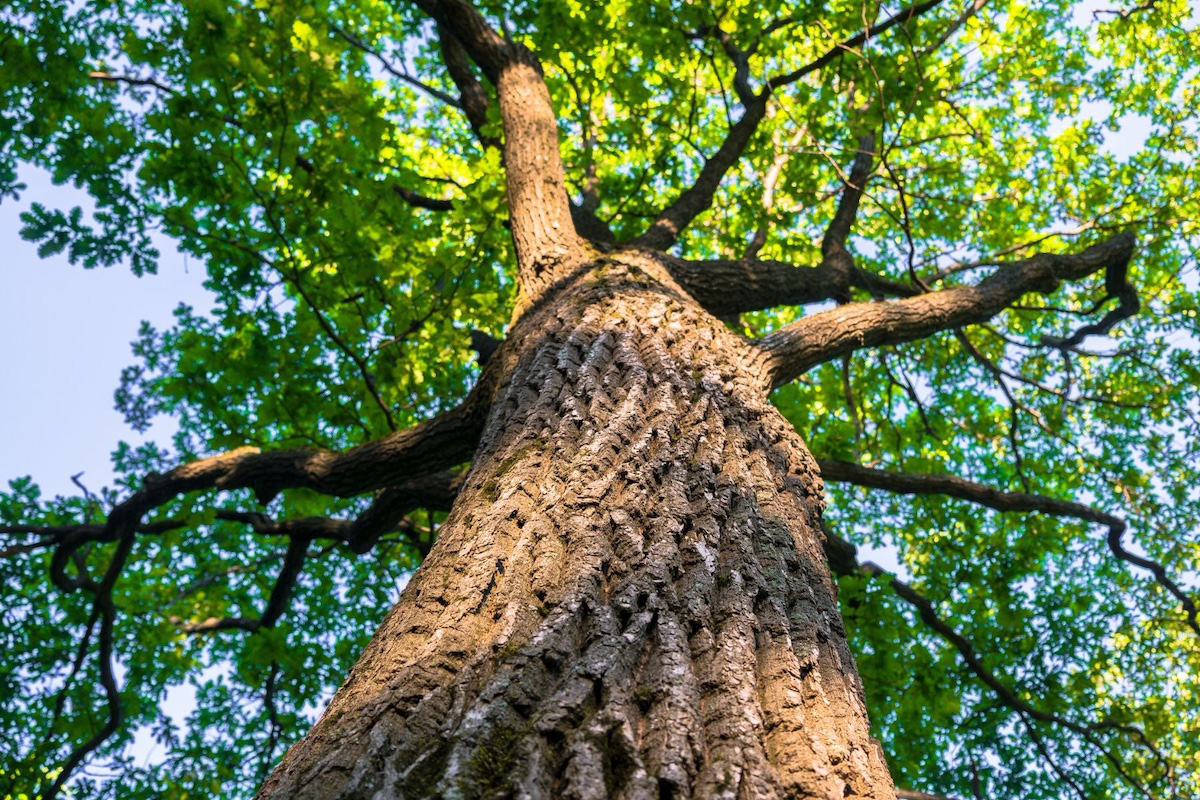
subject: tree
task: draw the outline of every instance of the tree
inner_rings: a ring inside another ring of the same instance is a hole
[[[260,797],[891,797],[897,785],[963,797],[1196,796],[1197,538],[1196,55],[1182,1],[1074,13],[1068,3],[795,6],[783,3],[508,4],[421,0],[411,3],[19,3],[3,12],[3,196],[19,196],[15,165],[31,161],[89,189],[97,214],[30,206],[25,235],[90,267],[120,262],[153,273],[156,228],[205,261],[218,306],[209,316],[181,306],[172,330],[142,329],[116,400],[135,428],[162,412],[181,420],[173,450],[118,448],[119,487],[46,500],[25,479],[0,498],[5,548],[3,768],[6,796],[217,796],[262,785]],[[183,730],[159,702],[185,681],[198,690]],[[161,762],[137,764],[126,748],[139,728],[170,749]],[[906,577],[858,559],[855,543],[895,547]],[[343,676],[321,720],[277,761]],[[425,559],[361,654],[362,643],[420,559]],[[1146,131],[1136,148],[1113,140],[1121,125]]]

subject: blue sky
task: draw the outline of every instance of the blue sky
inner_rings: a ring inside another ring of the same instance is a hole
[[[129,347],[143,318],[160,327],[170,323],[172,310],[182,301],[206,311],[211,305],[209,293],[202,288],[203,266],[192,259],[190,263],[165,240],[157,242],[162,254],[158,274],[137,278],[125,267],[89,270],[70,264],[64,254],[41,260],[34,244],[20,239],[20,214],[33,200],[51,207],[69,208],[78,204],[88,213],[92,208],[86,193],[71,186],[54,186],[47,172],[25,166],[20,177],[29,186],[17,202],[7,197],[0,205],[0,333],[4,389],[0,393],[0,486],[15,477],[31,474],[47,494],[78,494],[69,477],[83,470],[82,481],[93,491],[111,482],[110,454],[120,439],[136,443],[149,438],[166,443],[174,429],[170,420],[159,418],[145,437],[134,433],[113,408],[113,395],[122,368],[135,362]]]

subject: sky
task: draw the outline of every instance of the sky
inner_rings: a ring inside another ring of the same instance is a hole
[[[203,288],[204,266],[178,252],[165,238],[155,241],[161,254],[157,274],[135,277],[126,265],[88,270],[69,263],[65,253],[42,260],[35,244],[20,238],[20,214],[33,202],[64,209],[79,205],[88,213],[93,207],[84,191],[69,186],[54,186],[47,172],[27,166],[20,173],[28,187],[18,200],[0,200],[0,341],[4,342],[0,364],[4,378],[0,392],[0,490],[13,478],[30,474],[46,496],[79,494],[70,477],[82,472],[79,480],[93,492],[113,482],[110,454],[121,439],[135,444],[150,440],[167,443],[175,429],[172,419],[158,416],[145,436],[133,431],[114,408],[113,396],[122,368],[136,362],[129,348],[143,319],[161,328],[171,324],[173,311],[181,301],[205,311],[212,305],[212,295]],[[172,688],[163,707],[180,725],[195,706],[193,685]],[[128,752],[139,761],[161,760],[162,748],[155,743],[149,729],[139,730]]]
[[[80,479],[92,492],[113,481],[109,455],[121,439],[135,444],[151,439],[167,444],[174,429],[171,420],[160,417],[144,437],[131,430],[114,407],[113,397],[122,368],[135,362],[130,347],[142,319],[162,328],[170,324],[173,310],[181,301],[207,311],[212,297],[203,287],[203,265],[184,257],[165,238],[155,242],[162,253],[157,274],[138,278],[125,266],[88,270],[69,263],[65,253],[41,260],[35,244],[20,238],[20,213],[36,200],[50,207],[69,208],[79,205],[88,213],[92,207],[85,192],[70,185],[54,186],[47,172],[26,166],[19,174],[28,187],[18,200],[0,200],[0,340],[5,343],[0,360],[4,389],[0,391],[0,487],[15,477],[31,475],[46,495],[79,494],[70,477],[82,471]]]

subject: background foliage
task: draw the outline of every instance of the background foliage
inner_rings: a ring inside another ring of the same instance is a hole
[[[457,111],[430,22],[404,3],[190,2],[15,0],[0,13],[0,199],[27,204],[25,236],[83,266],[155,271],[154,230],[206,264],[214,309],[179,308],[170,329],[143,327],[115,398],[135,430],[160,413],[179,420],[179,435],[166,447],[117,448],[119,484],[95,496],[47,498],[21,477],[0,494],[0,523],[11,527],[95,522],[148,471],[240,445],[350,447],[456,404],[474,380],[469,331],[504,332],[512,287],[501,164]],[[991,486],[1093,504],[1129,520],[1128,542],[1194,591],[1200,566],[1197,318],[1200,44],[1187,0],[1084,9],[1061,0],[947,2],[778,92],[765,121],[709,213],[690,228],[676,250],[687,257],[738,257],[761,229],[764,257],[811,265],[860,134],[873,131],[880,155],[850,242],[861,267],[903,282],[915,277],[936,288],[979,279],[997,261],[1041,251],[1075,251],[1118,230],[1134,230],[1140,245],[1131,270],[1143,311],[1075,352],[1047,346],[1042,336],[1069,336],[1103,293],[1100,281],[1055,294],[1056,307],[1017,307],[987,325],[829,363],[776,394],[777,403],[817,454],[900,471],[956,474]],[[1200,797],[1200,646],[1174,596],[1109,553],[1100,527],[1037,514],[995,514],[943,496],[909,498],[831,485],[830,526],[859,545],[895,549],[902,573],[1034,716],[1003,702],[882,578],[843,577],[842,602],[877,731],[899,785],[963,797]],[[215,509],[254,509],[253,498],[233,493],[187,498],[160,512],[189,525],[140,540],[114,595],[121,615],[115,643],[126,722],[70,787],[73,797],[247,796],[337,685],[421,554],[401,536],[362,557],[316,544],[283,622],[268,631],[185,634],[182,627],[208,619],[256,615],[272,588],[285,543],[215,518]],[[479,4],[541,57],[558,113],[568,182],[622,238],[634,235],[695,173],[739,115],[733,67],[713,32],[720,29],[745,49],[756,42],[750,81],[798,68],[897,8],[836,2],[549,2]],[[0,794],[22,798],[101,725],[107,714],[87,646],[90,603],[48,583],[49,551],[29,534],[8,534],[0,563]],[[46,207],[22,195],[16,167],[35,163],[92,194],[97,213]],[[291,491],[264,510],[276,518],[350,514],[362,504]],[[772,329],[806,310],[783,308],[730,322],[750,334]],[[171,688],[193,687],[196,703],[182,720],[161,705]],[[103,570],[112,546],[95,546],[78,569]],[[135,757],[134,736],[162,744],[155,758]],[[414,525],[428,537],[438,517],[420,514]]]

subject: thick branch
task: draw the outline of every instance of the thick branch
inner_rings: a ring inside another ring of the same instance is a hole
[[[802,267],[779,261],[707,260],[690,261],[668,257],[665,262],[673,278],[705,309],[717,317],[787,305],[797,305],[835,299],[845,292],[847,285],[868,291],[874,296],[909,297],[921,293],[912,287],[875,276],[853,267],[845,278],[827,260],[814,267]]]
[[[896,344],[924,338],[941,331],[986,321],[1031,291],[1050,295],[1063,280],[1077,280],[1099,271],[1128,263],[1136,240],[1131,234],[1121,234],[1075,255],[1040,254],[1001,268],[976,286],[958,287],[891,302],[855,303],[803,318],[759,340],[758,344],[769,356],[772,386],[782,386],[817,365],[862,348]]]
[[[848,462],[819,459],[818,465],[825,480],[881,489],[899,494],[944,495],[968,501],[1000,512],[1036,512],[1056,516],[1069,517],[1100,524],[1108,527],[1107,544],[1117,558],[1151,572],[1157,582],[1178,600],[1186,612],[1189,626],[1200,636],[1197,604],[1168,576],[1162,564],[1134,554],[1125,549],[1121,541],[1127,526],[1123,519],[1082,504],[1055,499],[1035,494],[1006,492],[951,475],[911,474],[898,473],[865,467]]]
[[[325,494],[345,497],[423,477],[471,459],[482,425],[482,416],[477,402],[470,397],[462,406],[414,426],[344,452],[301,450],[261,453],[254,448],[243,448],[226,454],[179,467],[163,476],[147,479],[145,488],[127,502],[148,510],[183,492],[212,488],[229,490],[251,488],[261,502],[267,502],[285,488],[306,488]]]
[[[828,259],[833,252],[844,249],[845,241],[856,217],[866,183],[870,175],[874,151],[874,135],[868,134],[860,137],[854,161],[844,189],[840,196],[837,208],[822,240],[822,253]]]
[[[485,135],[484,130],[487,123],[489,102],[486,91],[474,75],[466,52],[455,35],[444,26],[438,25],[439,42],[441,55],[450,76],[460,93],[459,107],[463,110],[473,131],[481,144],[488,148],[501,146],[497,138]]]
[[[392,187],[393,192],[410,205],[432,211],[448,211],[453,209],[454,205],[453,200],[428,197],[394,183]]]
[[[665,250],[675,243],[682,231],[699,215],[711,207],[714,196],[725,174],[739,161],[744,150],[765,115],[769,93],[765,92],[756,97],[750,105],[745,106],[742,116],[730,129],[726,138],[715,154],[706,161],[693,185],[681,193],[671,205],[664,209],[646,231],[633,241],[633,245],[660,250]]]
[[[886,296],[911,297],[923,293],[916,288],[872,275],[858,268],[844,245],[855,217],[872,164],[873,136],[867,135],[859,140],[857,153],[834,215],[822,240],[822,261],[815,267],[798,267],[780,261],[728,260],[688,261],[667,257],[666,264],[673,277],[711,314],[722,316],[784,305],[794,305],[828,300],[849,301],[849,288],[861,288],[877,298]]]
[[[112,510],[105,526],[103,540],[120,542],[119,552],[128,552],[145,514],[184,493],[207,489],[252,489],[260,501],[266,503],[284,488],[307,488],[329,495],[352,496],[383,487],[424,478],[469,459],[480,435],[488,381],[484,379],[461,406],[406,430],[393,433],[378,440],[341,453],[306,450],[261,453],[255,448],[247,447],[178,467],[166,474],[147,476],[144,487]],[[78,548],[88,541],[81,530],[59,542],[51,562],[51,578],[60,589],[70,592],[84,585],[86,578],[68,579],[65,569]]]
[[[607,252],[616,242],[616,238],[610,227],[591,208],[571,201],[570,206],[570,212],[576,233],[581,237],[588,240]]]
[[[347,544],[366,541],[372,546],[381,535],[395,531],[412,534],[412,526],[404,521],[405,515],[419,508],[437,511],[448,511],[462,484],[464,472],[441,472],[381,490],[372,505],[354,520],[325,517],[306,517],[276,521],[264,513],[220,509],[213,514],[216,520],[247,525],[255,534]],[[106,524],[75,524],[51,526],[25,525],[0,526],[0,534],[39,536],[37,541],[0,550],[0,557],[67,544],[101,543],[112,540],[112,533]],[[169,518],[137,525],[133,532],[139,535],[159,535],[195,524],[187,518]]]
[[[388,488],[379,493],[375,500],[345,531],[346,540],[351,550],[357,553],[365,553],[375,545],[380,535],[395,528],[406,515],[416,509],[422,507],[432,510],[448,511],[462,486],[465,473],[440,473],[427,478]]]
[[[583,241],[575,233],[559,150],[557,120],[538,62],[531,52],[520,44],[506,42],[472,6],[462,0],[417,0],[417,5],[448,31],[497,88],[504,133],[503,150],[513,239],[516,250],[522,288],[527,297],[534,297],[555,279],[555,267],[576,261],[583,252]]]

